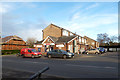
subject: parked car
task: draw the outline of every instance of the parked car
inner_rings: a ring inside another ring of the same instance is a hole
[[[54,50],[47,52],[47,56],[48,58],[55,57],[61,57],[65,59],[68,58],[73,58],[74,57],[74,53],[67,52],[63,50],[57,49],[55,50]]]
[[[101,52],[99,53],[103,53],[107,51],[102,47],[98,47],[100,48],[96,48]]]
[[[21,48],[20,54],[19,52],[17,56],[30,57],[34,58],[37,57],[41,57],[42,55],[42,53],[38,52],[34,49],[30,48],[23,48],[22,50]]]
[[[101,52],[97,49],[90,49],[82,52],[84,53],[82,54],[99,54]]]

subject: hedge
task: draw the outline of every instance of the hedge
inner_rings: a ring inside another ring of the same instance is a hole
[[[2,55],[6,55],[13,54],[20,53],[20,50],[1,50]]]

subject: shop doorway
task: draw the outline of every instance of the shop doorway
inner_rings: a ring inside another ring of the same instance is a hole
[[[55,46],[52,45],[45,45],[45,52],[48,52],[54,49],[53,47]]]

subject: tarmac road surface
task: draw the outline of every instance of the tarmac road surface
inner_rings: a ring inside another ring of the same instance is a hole
[[[54,58],[48,59],[47,57],[35,58],[36,59],[28,58],[16,57],[15,55],[3,56],[2,57],[2,66],[4,75],[2,76],[5,77],[5,73],[8,74],[6,69],[21,71],[26,72],[35,73],[47,66],[50,68],[48,71],[44,72],[44,74],[48,75],[61,77],[68,78],[118,78],[118,53],[116,52],[111,52],[113,53],[108,52],[107,53],[99,55],[96,54],[96,55],[91,54],[87,55],[86,54],[76,55],[74,59],[68,59]],[[25,76],[25,74],[22,74],[23,77],[28,77],[30,76]]]

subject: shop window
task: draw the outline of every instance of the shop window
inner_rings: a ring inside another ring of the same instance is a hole
[[[41,48],[38,48],[38,52],[41,52]]]

